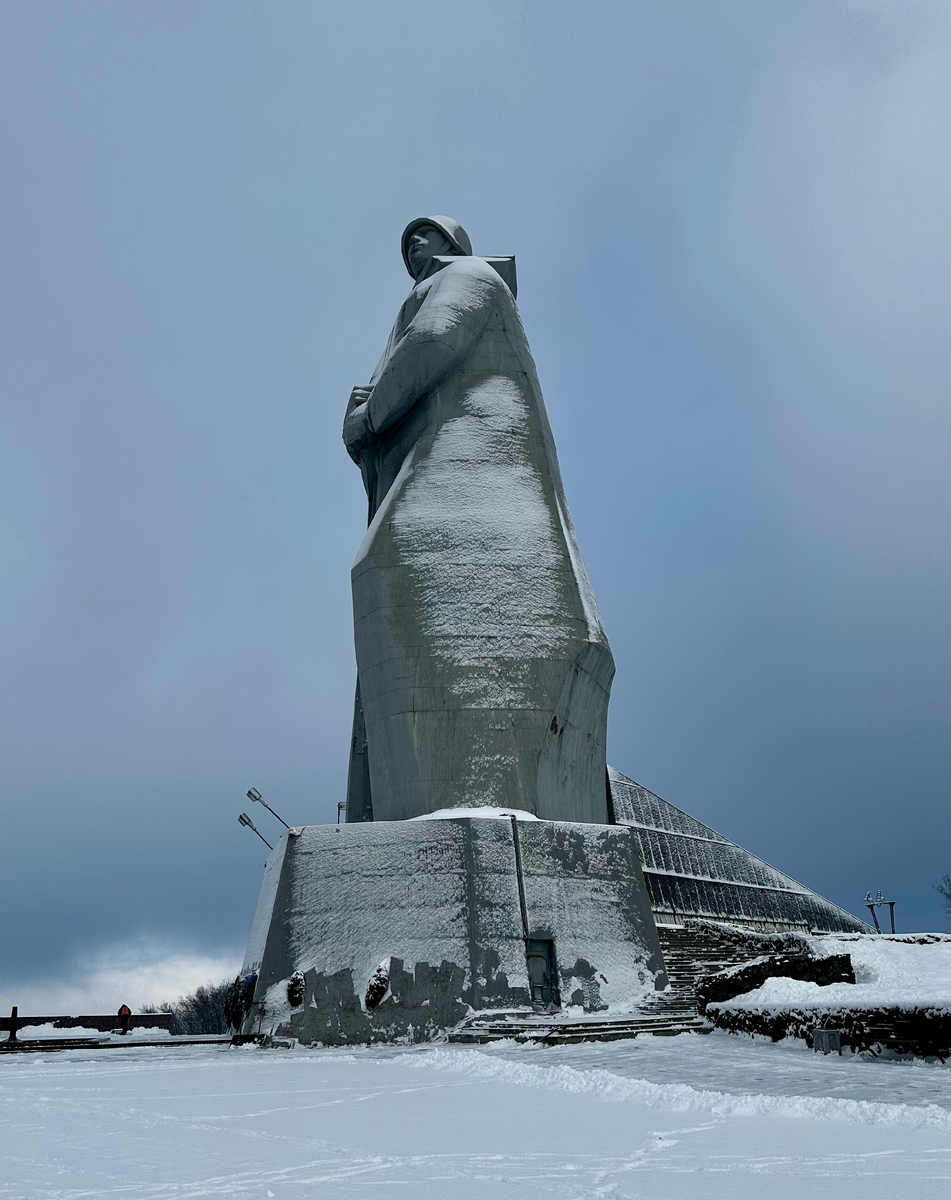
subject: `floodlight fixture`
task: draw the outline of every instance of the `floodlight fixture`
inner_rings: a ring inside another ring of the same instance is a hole
[[[252,821],[245,813],[241,813],[238,818],[239,824],[249,828],[268,846],[269,850],[273,850],[273,846],[269,843],[257,829]]]
[[[291,828],[263,799],[260,793],[253,787],[247,791],[247,797],[254,802],[262,804],[268,811],[272,813],[287,830]]]
[[[878,891],[873,899],[871,890],[865,896],[865,905],[869,910],[877,933],[882,933],[875,909],[887,905],[889,910],[891,933],[896,934],[895,917],[895,905],[897,901],[886,899],[882,891]]]

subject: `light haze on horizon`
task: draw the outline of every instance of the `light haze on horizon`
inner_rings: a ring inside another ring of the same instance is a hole
[[[866,0],[645,0],[587,5],[489,0],[470,5],[146,0],[138,4],[49,2],[0,9],[4,402],[0,483],[4,790],[0,1002],[18,980],[58,980],[105,947],[159,946],[167,957],[240,955],[257,898],[264,847],[235,820],[253,784],[289,823],[332,822],[345,790],[354,675],[349,568],[365,528],[365,495],[339,434],[350,386],[367,382],[410,284],[398,247],[407,220],[434,211],[461,219],[478,254],[517,254],[520,305],[552,423],[571,511],[618,665],[608,728],[610,764],[857,915],[869,888],[896,898],[899,929],[947,928],[933,883],[948,867],[948,464],[947,5]],[[250,806],[265,837],[279,832],[264,809]]]

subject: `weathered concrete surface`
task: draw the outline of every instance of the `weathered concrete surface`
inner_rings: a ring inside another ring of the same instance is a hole
[[[655,978],[666,984],[665,968],[634,839],[628,830],[609,826],[594,827],[567,823],[521,822],[517,825],[530,937],[555,939],[562,1004],[581,1004],[589,1012],[623,1005],[640,983],[643,990],[653,989]]]
[[[270,857],[244,969],[259,976],[247,1029],[298,1038],[302,1042],[335,1045],[375,1041],[426,1040],[455,1025],[473,1010],[529,1007],[529,991],[513,823],[506,819],[456,819],[309,827],[284,837]],[[626,1007],[665,983],[661,953],[629,832],[617,827],[526,821],[517,824],[529,936],[554,940],[563,1004],[579,1004],[587,1011]],[[390,987],[378,1007],[366,1008],[367,984],[381,963],[385,963]],[[295,1007],[288,1002],[287,985],[296,970],[305,976],[304,1003]]]
[[[348,800],[348,821],[404,819],[445,808],[509,805],[551,820],[608,822],[604,782],[607,708],[615,666],[567,509],[552,435],[534,364],[512,293],[491,263],[472,256],[458,223],[443,220],[449,253],[429,264],[398,315],[387,349],[367,388],[356,389],[346,416],[344,440],[363,473],[372,520],[351,572],[359,686]]]

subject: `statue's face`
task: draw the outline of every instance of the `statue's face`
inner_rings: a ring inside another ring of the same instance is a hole
[[[427,275],[432,259],[437,256],[449,255],[456,253],[455,249],[443,233],[434,226],[424,225],[415,231],[409,240],[407,253],[414,278],[418,281]]]

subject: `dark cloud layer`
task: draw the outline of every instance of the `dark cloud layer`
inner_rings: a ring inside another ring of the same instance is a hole
[[[80,947],[152,935],[209,951],[243,942],[260,882],[261,848],[235,821],[251,783],[291,822],[330,821],[344,792],[353,672],[348,572],[364,520],[361,486],[338,435],[349,386],[367,380],[407,286],[397,244],[404,221],[421,212],[448,211],[466,222],[478,252],[518,254],[522,308],[558,441],[568,496],[619,665],[609,733],[613,764],[854,912],[869,887],[895,894],[904,928],[943,924],[931,883],[947,866],[946,509],[946,7],[941,3],[717,2],[389,4],[160,3],[7,5],[0,20],[5,292],[0,548],[3,581],[3,963],[7,975],[53,970]]]

